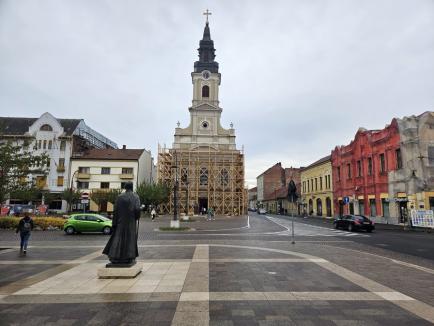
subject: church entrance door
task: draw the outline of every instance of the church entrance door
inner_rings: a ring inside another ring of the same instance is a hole
[[[199,198],[199,208],[201,213],[205,212],[204,211],[204,207],[206,212],[208,209],[208,198]]]

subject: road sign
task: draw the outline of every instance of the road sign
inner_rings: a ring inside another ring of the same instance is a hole
[[[343,197],[343,203],[345,204],[349,204],[350,200],[350,198],[346,196],[347,197]]]
[[[89,193],[84,192],[82,193],[81,194],[81,199],[89,199]]]
[[[81,199],[81,203],[84,204],[89,204],[89,199]]]

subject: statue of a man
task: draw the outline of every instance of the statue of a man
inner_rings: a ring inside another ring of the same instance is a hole
[[[107,267],[129,267],[135,265],[135,260],[138,255],[137,237],[138,235],[138,220],[140,216],[140,201],[138,195],[133,192],[133,184],[129,181],[125,186],[125,192],[118,197],[115,203],[112,225],[112,235],[102,253],[107,255],[110,261]]]

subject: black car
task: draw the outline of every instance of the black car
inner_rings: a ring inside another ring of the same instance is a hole
[[[368,218],[364,216],[360,215],[345,215],[343,216],[338,218],[334,220],[334,227],[337,229],[341,228],[346,229],[351,232],[359,230],[364,230],[368,232],[373,232],[371,231],[375,229],[375,226],[373,222]]]

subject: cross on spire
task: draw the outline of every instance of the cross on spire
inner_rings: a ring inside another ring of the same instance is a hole
[[[206,11],[202,14],[205,15],[206,15],[206,22],[208,25],[208,21],[209,15],[213,15],[212,14],[207,8]]]

